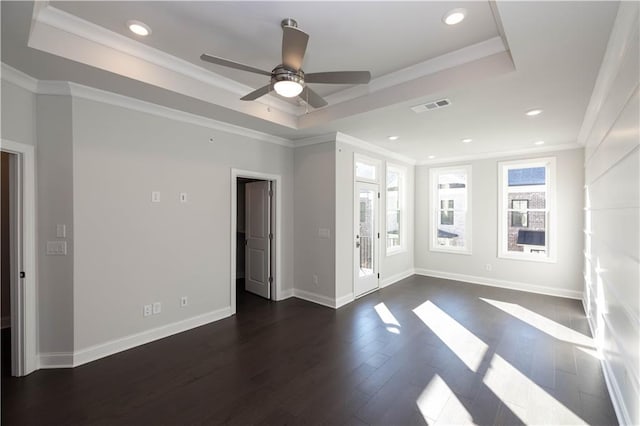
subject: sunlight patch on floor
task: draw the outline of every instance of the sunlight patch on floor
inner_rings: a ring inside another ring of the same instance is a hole
[[[400,324],[396,318],[393,314],[384,303],[380,303],[373,308],[377,311],[376,312],[382,321],[387,325],[386,330],[394,334],[400,334]]]
[[[507,313],[556,339],[570,343],[587,347],[594,347],[593,339],[572,329],[547,318],[520,305],[506,302],[483,298],[479,298],[483,301]]]
[[[498,354],[493,355],[489,368],[484,377],[483,382],[515,414],[526,424],[585,424],[585,421],[553,397]]]
[[[442,419],[445,423],[456,424],[472,424],[472,416],[439,375],[436,373],[417,399],[416,404],[426,422],[430,424],[442,417],[446,417],[446,419]],[[439,420],[438,424],[442,423]]]
[[[489,346],[481,340],[454,319],[447,314],[430,301],[426,301],[412,311],[460,358],[460,359],[471,371],[476,372]]]

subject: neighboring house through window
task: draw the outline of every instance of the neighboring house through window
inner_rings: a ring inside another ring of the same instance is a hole
[[[499,163],[499,207],[500,211],[499,238],[499,256],[505,258],[551,261],[555,252],[555,242],[553,237],[555,216],[554,206],[555,172],[555,158],[544,158],[540,159],[512,161]]]

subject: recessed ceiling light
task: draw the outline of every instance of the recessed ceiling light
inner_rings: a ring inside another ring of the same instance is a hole
[[[132,32],[140,36],[145,36],[150,35],[151,31],[150,27],[142,22],[135,20],[131,20],[127,22],[127,26],[131,32]]]
[[[534,109],[527,111],[525,114],[528,116],[536,116],[542,113],[544,111],[541,109]]]
[[[435,155],[430,155],[429,154],[428,159],[432,159],[436,158]]]
[[[463,144],[464,143],[468,143],[472,142],[472,139],[470,138],[465,138],[467,139],[462,139]]]
[[[399,139],[399,137],[397,136],[388,136],[388,138],[390,141],[394,141]]]
[[[466,10],[461,8],[457,8],[450,11],[443,16],[443,22],[448,25],[456,25],[464,20],[466,14]]]
[[[542,145],[546,142],[542,140],[540,140],[535,142],[534,141],[534,145]]]

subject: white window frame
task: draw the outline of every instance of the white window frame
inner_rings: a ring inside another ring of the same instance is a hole
[[[557,211],[556,206],[556,157],[537,158],[498,162],[498,257],[505,259],[552,263],[556,262],[557,243],[556,230]],[[508,251],[508,234],[507,227],[509,223],[508,212],[508,170],[514,168],[524,168],[545,166],[545,209],[546,215],[545,219],[546,227],[545,231],[546,257],[538,254],[515,252]]]
[[[430,251],[439,252],[468,255],[472,255],[472,165],[461,165],[452,167],[430,168],[430,183],[429,187],[430,193]],[[438,246],[437,241],[437,230],[440,218],[440,206],[438,198],[438,184],[440,174],[450,173],[452,172],[463,172],[467,175],[466,190],[466,204],[467,208],[465,214],[465,246],[460,248]]]
[[[385,185],[384,189],[385,197],[385,226],[384,228],[386,256],[391,256],[397,254],[402,253],[407,251],[406,236],[407,236],[406,225],[407,212],[406,205],[406,194],[407,172],[407,168],[397,164],[386,162]],[[386,241],[388,232],[387,224],[388,216],[388,203],[387,194],[388,190],[387,186],[388,174],[391,171],[399,174],[398,191],[400,214],[400,230],[399,228],[400,245],[388,249]]]
[[[354,153],[354,161],[353,165],[354,181],[363,182],[367,182],[379,184],[381,180],[381,169],[382,161],[378,159],[373,158],[362,155],[363,154]],[[370,179],[358,176],[357,171],[357,163],[363,163],[375,167],[375,179]]]

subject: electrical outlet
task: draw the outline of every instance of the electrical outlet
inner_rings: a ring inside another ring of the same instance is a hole
[[[144,305],[143,310],[143,316],[146,317],[152,315],[152,305],[148,304],[149,305]]]
[[[182,298],[181,296],[180,305],[182,307],[186,307],[188,304],[188,298],[187,296],[183,296]]]
[[[485,267],[486,271],[492,271],[492,265],[490,264],[486,264]]]
[[[153,315],[161,313],[161,302],[155,302],[153,305]]]
[[[314,274],[313,277],[313,284],[318,285],[318,276]]]

